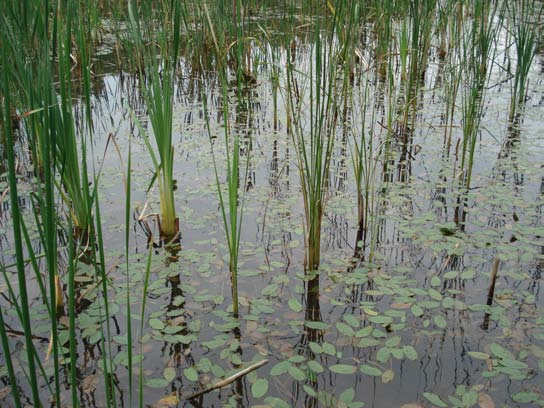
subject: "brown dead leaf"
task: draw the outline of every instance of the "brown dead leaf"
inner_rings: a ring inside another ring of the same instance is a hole
[[[93,374],[86,377],[81,381],[81,386],[82,390],[86,393],[90,393],[94,391],[98,382],[98,378],[97,376]]]
[[[495,408],[495,405],[493,401],[489,395],[485,393],[479,393],[478,399],[478,403],[480,408]]]
[[[176,393],[172,393],[157,401],[154,405],[153,403],[153,408],[168,408],[175,407],[179,402],[180,401]]]
[[[425,408],[421,405],[416,403],[408,403],[410,404],[405,404],[400,407],[402,408]]]

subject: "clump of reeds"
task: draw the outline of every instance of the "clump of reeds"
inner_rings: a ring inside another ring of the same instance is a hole
[[[305,246],[305,265],[308,271],[316,271],[320,264],[321,227],[327,198],[329,171],[333,149],[338,116],[336,101],[341,99],[342,82],[337,81],[339,55],[337,45],[333,40],[337,21],[336,17],[341,13],[335,13],[328,36],[323,38],[319,25],[315,26],[313,47],[310,52],[311,57],[306,66],[294,66],[291,62],[287,64],[286,77],[286,93],[285,97],[290,123],[290,132],[295,148],[299,171],[304,206]]]
[[[538,3],[534,0],[520,0],[522,1],[507,2],[506,4],[512,24],[513,35],[516,52],[516,66],[514,76],[514,82],[510,104],[510,109],[509,119],[512,123],[519,106],[523,105],[526,95],[526,90],[529,71],[531,65],[535,54],[537,36],[539,28],[538,21],[543,9],[541,3]]]
[[[174,91],[176,71],[180,38],[181,15],[179,2],[172,2],[170,7],[158,14],[162,23],[161,27],[156,27],[156,31],[148,34],[151,46],[145,43],[139,18],[138,10],[134,2],[129,2],[129,16],[131,37],[138,55],[143,55],[143,64],[139,64],[140,79],[156,146],[152,145],[151,138],[141,125],[139,127],[142,133],[153,163],[159,186],[160,202],[161,207],[160,230],[163,237],[168,241],[172,240],[179,234],[179,226],[175,211],[173,166],[174,160],[174,148],[172,144]],[[160,48],[160,56],[156,55],[155,46]]]
[[[470,31],[465,35],[463,43],[465,74],[466,82],[463,87],[462,100],[463,126],[463,137],[461,145],[461,167],[460,178],[462,186],[468,190],[471,186],[472,173],[476,143],[483,111],[485,86],[489,76],[488,62],[493,59],[493,45],[496,34],[496,26],[492,22],[499,9],[498,3],[491,3],[484,0],[476,0],[473,5],[473,19]]]

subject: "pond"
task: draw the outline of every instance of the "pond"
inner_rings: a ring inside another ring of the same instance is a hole
[[[2,335],[0,406],[37,405],[36,394],[43,406],[122,407],[232,406],[237,407],[544,407],[544,300],[540,290],[544,260],[544,145],[542,117],[544,94],[541,2],[511,2],[429,1],[308,3],[280,5],[238,1],[234,21],[224,22],[222,1],[180,6],[183,25],[172,77],[172,188],[179,234],[165,238],[162,193],[166,164],[156,166],[152,157],[162,159],[151,112],[154,67],[161,84],[169,74],[165,50],[158,58],[138,54],[160,40],[161,20],[176,23],[170,2],[132,17],[123,9],[101,10],[89,24],[90,86],[85,90],[78,30],[74,28],[70,106],[77,142],[76,167],[63,167],[62,145],[50,174],[38,169],[34,120],[49,109],[31,110],[4,74],[2,93],[12,92],[12,105],[3,97],[2,109],[11,108],[23,119],[10,131],[4,112],[0,168],[0,240]],[[78,169],[86,173],[92,225],[87,234],[74,228],[73,203],[64,174]],[[317,264],[308,249],[312,229],[307,211],[322,204]],[[526,76],[520,70],[523,29],[535,34]],[[51,322],[52,269],[57,271],[62,304]],[[232,242],[237,240],[237,314],[233,311]],[[131,34],[132,18],[141,19],[144,49]],[[62,69],[52,86],[62,107]],[[32,385],[28,355],[33,355],[38,393]],[[9,70],[5,54],[1,69],[18,79],[17,66]],[[18,205],[23,227],[14,216],[12,197]],[[43,217],[48,211],[56,217],[49,228]],[[487,34],[491,45],[488,50],[480,42]],[[25,301],[30,325],[25,327]]]

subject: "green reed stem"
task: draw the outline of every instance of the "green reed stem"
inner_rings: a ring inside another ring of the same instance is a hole
[[[37,407],[41,406],[39,395],[36,373],[36,368],[34,359],[30,313],[27,290],[24,262],[24,254],[22,245],[21,226],[21,217],[18,202],[17,184],[13,140],[11,129],[10,94],[8,71],[7,67],[10,62],[5,47],[2,47],[2,64],[4,68],[2,71],[2,87],[4,100],[3,105],[3,127],[6,143],[6,150],[8,161],[8,178],[10,190],[9,193],[12,216],[13,236],[17,266],[17,274],[19,285],[20,300],[22,308],[22,320],[28,364],[29,378],[32,391],[33,404]]]

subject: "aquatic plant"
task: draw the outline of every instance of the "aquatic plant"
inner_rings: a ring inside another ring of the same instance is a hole
[[[484,96],[485,86],[489,76],[488,61],[493,59],[493,50],[492,45],[495,40],[496,27],[492,22],[497,13],[500,17],[503,13],[498,13],[500,7],[495,3],[490,3],[483,0],[476,0],[472,6],[473,18],[470,31],[464,35],[463,53],[463,63],[465,67],[465,82],[462,93],[463,135],[461,146],[461,155],[459,179],[463,187],[468,190],[471,186],[472,172],[477,138],[485,100]]]
[[[514,76],[514,82],[510,104],[510,109],[509,120],[512,122],[519,106],[523,105],[526,95],[526,89],[529,71],[536,51],[536,43],[539,27],[538,21],[542,13],[543,8],[541,4],[533,0],[520,0],[522,1],[507,2],[506,5],[512,23],[512,27],[516,56],[516,64]]]
[[[334,143],[337,121],[336,100],[343,100],[340,94],[341,86],[336,81],[338,53],[332,34],[325,38],[321,36],[320,27],[316,26],[314,33],[314,42],[311,53],[312,57],[308,62],[308,67],[295,67],[290,61],[286,70],[286,92],[285,99],[291,126],[289,131],[295,147],[304,206],[305,248],[305,265],[308,271],[318,270],[320,259],[321,237],[321,227],[327,198],[329,171]],[[332,18],[331,33],[335,32],[336,18]]]
[[[215,48],[216,56],[219,63],[217,68],[218,72],[222,99],[223,139],[226,155],[225,171],[226,175],[226,199],[224,194],[220,178],[214,146],[215,135],[211,128],[206,94],[203,95],[204,113],[205,120],[212,151],[216,188],[219,197],[219,201],[229,254],[229,270],[231,278],[231,285],[233,308],[233,314],[237,317],[239,313],[238,290],[238,259],[246,189],[242,187],[242,192],[240,196],[240,179],[247,180],[249,165],[249,151],[246,158],[245,171],[241,172],[242,166],[240,160],[241,147],[240,142],[240,135],[236,132],[232,132],[229,117],[229,95],[225,49],[225,38],[223,33],[216,33],[209,13],[206,6],[204,6]],[[242,66],[238,65],[236,69],[237,97],[241,97],[240,92],[245,83]]]
[[[155,169],[155,177],[158,179],[161,209],[160,228],[161,233],[167,241],[173,240],[179,232],[179,226],[175,211],[173,166],[174,160],[174,148],[172,144],[172,131],[174,96],[175,89],[174,85],[180,39],[180,7],[179,2],[173,2],[171,10],[164,14],[163,25],[160,32],[154,33],[157,37],[150,40],[152,44],[159,44],[161,51],[159,60],[144,42],[141,32],[138,10],[136,4],[131,1],[128,6],[130,30],[135,47],[144,58],[144,66],[139,65],[140,79],[149,117],[152,127],[156,150],[152,145],[150,135],[139,125]]]

